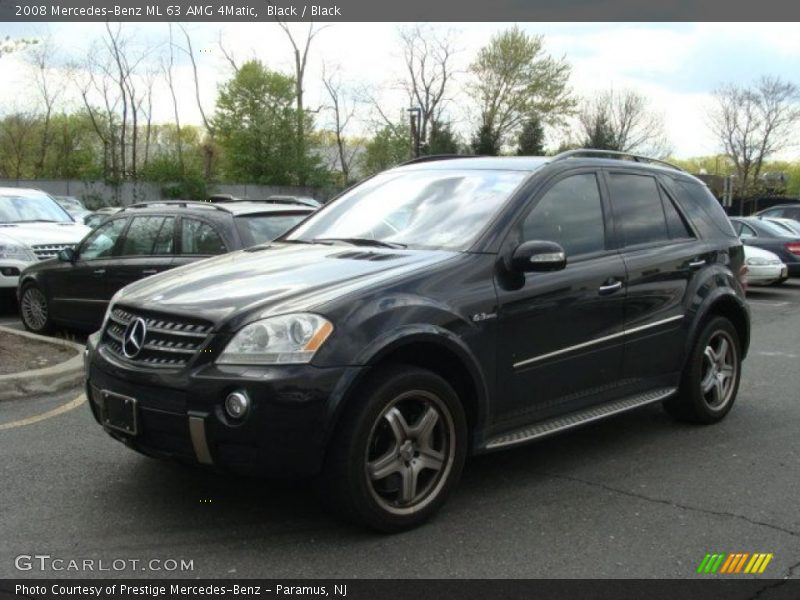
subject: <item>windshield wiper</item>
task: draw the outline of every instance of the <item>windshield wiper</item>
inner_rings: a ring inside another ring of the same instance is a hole
[[[389,242],[368,238],[361,238],[356,237],[352,238],[314,238],[311,243],[325,243],[342,242],[357,246],[369,246],[400,249],[408,246],[404,244],[395,242]]]
[[[11,221],[11,223],[55,223],[62,222],[62,221],[53,220],[45,219],[30,219],[28,220],[21,220]],[[68,221],[63,221],[63,222],[67,222]]]

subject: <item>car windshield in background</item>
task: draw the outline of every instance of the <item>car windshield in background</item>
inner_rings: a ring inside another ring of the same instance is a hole
[[[452,170],[432,169],[388,172],[377,176],[363,183],[313,215],[286,238],[290,241],[307,241],[362,240],[369,243],[448,249],[466,249],[495,215],[515,190],[530,173],[518,171],[486,170]]]
[[[307,217],[309,213],[269,213],[242,215],[238,216],[235,220],[239,232],[249,245],[259,244],[272,241],[286,232]]]
[[[53,199],[46,195],[15,196],[3,195],[0,199],[0,222],[5,223],[34,222],[70,222],[73,220],[68,213],[56,203]]]

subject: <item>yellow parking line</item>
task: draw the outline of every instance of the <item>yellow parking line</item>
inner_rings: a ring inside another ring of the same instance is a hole
[[[33,424],[64,413],[78,407],[86,401],[86,396],[83,394],[70,401],[44,413],[16,421],[0,424],[0,431]]]

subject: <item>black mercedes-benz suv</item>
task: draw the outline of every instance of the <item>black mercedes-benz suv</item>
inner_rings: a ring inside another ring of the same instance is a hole
[[[701,182],[675,167],[649,159],[603,152],[572,151],[548,158],[462,158],[415,161],[373,177],[352,188],[274,242],[189,265],[129,285],[113,298],[102,327],[86,346],[87,389],[94,418],[115,438],[142,453],[250,473],[317,479],[326,499],[343,513],[379,530],[395,531],[417,526],[439,508],[456,485],[467,456],[519,444],[658,401],[675,417],[704,424],[721,420],[733,406],[749,341],[749,314],[743,292],[743,249],[720,205]]]

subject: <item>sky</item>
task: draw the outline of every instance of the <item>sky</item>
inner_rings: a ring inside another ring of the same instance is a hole
[[[605,89],[633,89],[648,96],[655,111],[662,113],[675,158],[714,154],[721,149],[707,128],[712,89],[724,83],[748,84],[761,75],[776,75],[800,85],[800,36],[795,23],[520,23],[523,30],[544,36],[546,51],[557,57],[564,56],[572,66],[571,85],[577,95],[588,96]],[[322,70],[337,71],[344,85],[354,91],[370,90],[389,114],[403,115],[408,101],[395,85],[403,71],[397,23],[337,23],[324,27],[312,44],[305,87],[307,106],[314,108],[327,105],[321,80]],[[293,73],[293,59],[287,39],[276,23],[193,23],[188,25],[199,62],[202,102],[209,113],[213,107],[217,86],[232,74],[217,44],[220,39],[239,62],[255,56],[273,69]],[[512,25],[507,23],[434,23],[430,27],[452,33],[455,42],[457,78],[448,112],[460,132],[468,133],[474,120],[463,92],[467,68],[480,47],[488,43],[492,35]],[[80,63],[103,34],[103,23],[54,23],[48,24],[0,23],[0,37],[50,37],[56,48],[55,61]],[[0,115],[15,110],[35,108],[36,101],[24,52],[0,57]],[[149,52],[147,60],[157,65],[165,53],[168,25],[160,23],[123,25],[136,50]],[[175,70],[182,123],[200,123],[188,61],[180,59]],[[174,121],[165,85],[159,85],[154,119],[159,122]],[[64,71],[56,70],[54,76],[62,78],[63,103],[77,105],[78,99]],[[776,158],[800,158],[800,143]],[[366,130],[369,117],[365,106],[355,127]],[[291,24],[292,30],[301,36],[307,24]],[[325,127],[327,118],[324,109],[317,120]],[[550,141],[557,144],[555,132]]]

